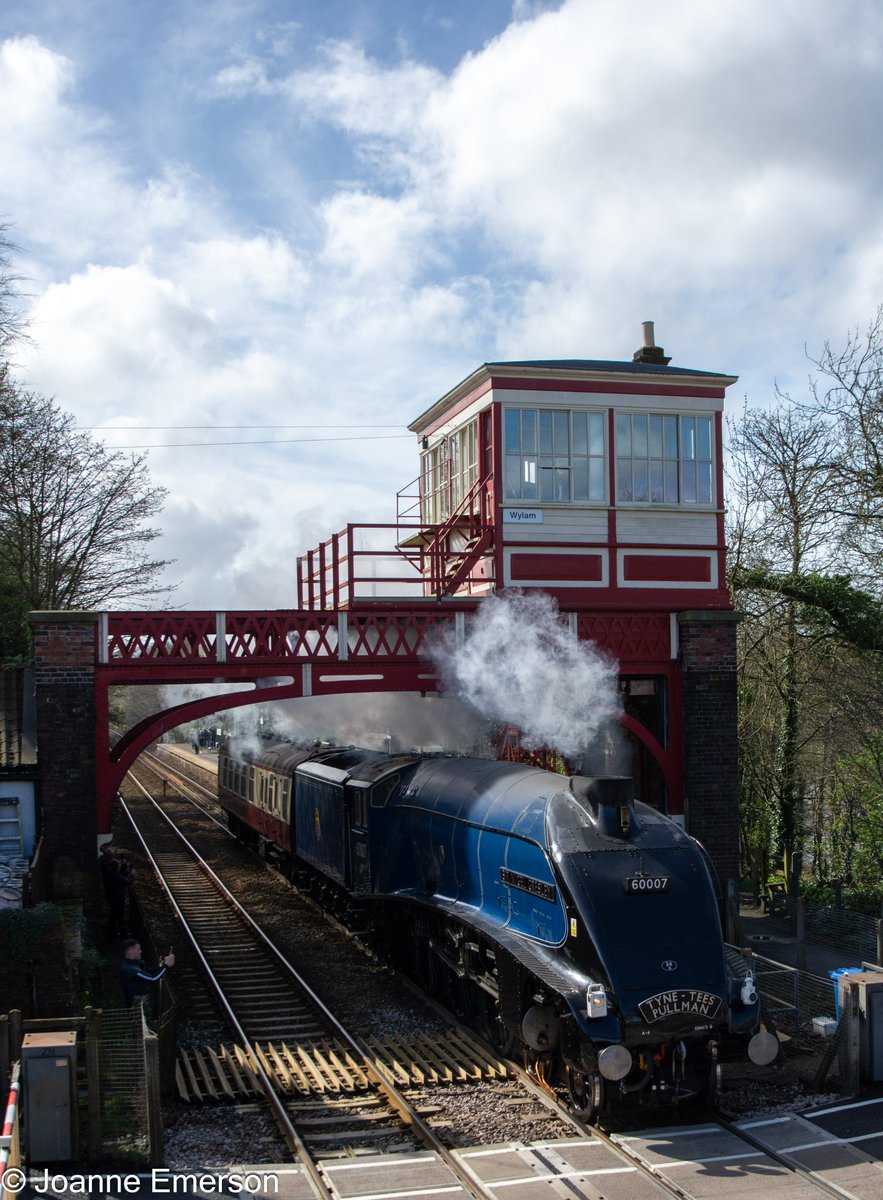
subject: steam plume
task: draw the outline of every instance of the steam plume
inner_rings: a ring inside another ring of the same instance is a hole
[[[603,655],[594,644],[577,640],[563,620],[552,597],[540,592],[516,592],[483,600],[462,645],[456,645],[451,636],[445,640],[433,656],[448,689],[471,704],[486,719],[518,726],[527,747],[553,746],[570,759],[585,754],[620,712],[616,662]]]

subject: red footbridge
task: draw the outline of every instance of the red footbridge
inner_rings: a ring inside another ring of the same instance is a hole
[[[109,828],[113,798],[127,770],[145,747],[171,728],[233,707],[321,695],[368,692],[436,694],[444,688],[433,661],[433,647],[445,638],[463,639],[478,601],[452,601],[398,606],[389,601],[342,611],[200,612],[128,612],[95,614],[96,774],[99,830]],[[671,660],[671,627],[667,616],[574,612],[561,614],[579,639],[592,641],[618,658],[621,671],[641,673]],[[112,744],[110,721],[110,688],[144,685],[237,685],[244,690],[224,691],[171,706],[141,721]],[[658,763],[672,797],[680,793],[681,763],[675,748],[666,748],[636,720],[624,714],[622,721]],[[53,614],[60,620],[71,614]]]

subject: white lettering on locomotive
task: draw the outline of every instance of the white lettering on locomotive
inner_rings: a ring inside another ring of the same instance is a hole
[[[721,997],[704,991],[689,989],[679,989],[659,993],[637,1005],[644,1020],[650,1023],[675,1015],[691,1014],[702,1017],[715,1018],[722,1004]]]

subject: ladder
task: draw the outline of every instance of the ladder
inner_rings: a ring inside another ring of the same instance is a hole
[[[13,796],[0,796],[0,859],[6,859],[22,857],[24,853],[24,841],[20,798]]]

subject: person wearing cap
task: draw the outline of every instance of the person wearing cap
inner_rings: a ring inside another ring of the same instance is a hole
[[[123,960],[120,967],[120,976],[126,1007],[131,1007],[135,1000],[142,997],[152,999],[154,987],[175,962],[175,956],[171,952],[162,959],[157,970],[152,971],[147,968],[142,959],[142,948],[138,939],[128,938],[123,943]]]

